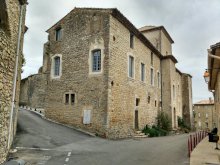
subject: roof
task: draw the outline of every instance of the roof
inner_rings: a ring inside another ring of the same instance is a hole
[[[193,105],[214,105],[214,100],[202,100],[198,102]]]
[[[115,18],[121,23],[131,32],[146,46],[156,55],[161,59],[163,57],[162,55],[153,45],[136,27],[117,9],[115,8],[75,8],[71,11],[65,16],[50,28],[46,31],[47,33],[51,29],[57,25],[65,18],[71,13],[74,12],[86,10],[91,10],[104,11],[110,14]]]
[[[177,59],[172,55],[165,55],[167,56],[163,56],[162,59],[171,59],[174,63],[178,63]]]
[[[168,38],[171,43],[174,43],[173,39],[171,37],[167,31],[164,27],[165,26],[146,26],[139,28],[139,31],[144,32],[149,32],[153,31],[162,30],[167,38]]]
[[[182,72],[178,69],[176,67],[176,72],[178,72],[181,76],[182,74]]]
[[[210,46],[210,49],[208,49],[208,69],[210,76],[210,80],[208,84],[209,91],[210,90],[215,90],[215,87],[216,83],[219,70],[220,66],[220,60],[209,56],[209,54],[213,55],[217,57],[220,57],[220,42],[219,42],[215,44]]]

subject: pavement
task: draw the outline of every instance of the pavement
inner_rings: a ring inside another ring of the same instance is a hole
[[[213,165],[220,165],[220,159],[219,161],[220,155],[220,150],[216,150],[216,143],[213,143],[208,141],[208,137],[206,137],[198,144],[191,154],[190,161],[190,165],[208,165],[206,164]],[[219,147],[220,149],[220,144]]]

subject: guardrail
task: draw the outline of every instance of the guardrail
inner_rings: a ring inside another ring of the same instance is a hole
[[[191,153],[197,145],[198,144],[209,134],[205,131],[198,131],[200,132],[196,132],[194,133],[189,135],[188,142],[188,155],[190,158]]]

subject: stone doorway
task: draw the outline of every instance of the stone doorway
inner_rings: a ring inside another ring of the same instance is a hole
[[[138,114],[138,110],[135,110],[135,130],[138,130],[139,128]]]

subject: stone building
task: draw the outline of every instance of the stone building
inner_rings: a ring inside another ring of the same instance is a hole
[[[203,100],[198,102],[193,105],[195,125],[196,130],[209,130],[209,131],[213,129],[213,128],[216,124],[213,122],[213,118],[215,114],[214,113],[215,109],[214,104],[214,100],[208,99],[210,100]]]
[[[214,104],[215,108],[214,109],[214,113],[213,122],[216,123],[217,128],[219,129],[220,127],[220,110],[219,112],[220,106],[220,75],[219,71],[220,65],[220,42],[210,46],[210,49],[208,49],[208,68],[206,72],[207,73],[206,76],[208,76],[209,79],[208,86],[209,91],[213,93],[214,97]]]
[[[5,161],[16,131],[17,114],[19,97],[20,88],[20,82],[21,76],[20,78],[22,60],[23,38],[24,34],[27,29],[24,24],[25,20],[26,6],[26,0],[1,0],[0,3],[0,164]]]
[[[135,130],[143,128],[146,124],[151,125],[156,124],[156,118],[159,111],[164,111],[168,113],[172,119],[172,127],[177,129],[177,116],[183,117],[182,106],[187,104],[185,111],[192,110],[190,103],[183,99],[183,90],[191,90],[191,88],[185,88],[188,81],[183,82],[184,76],[188,78],[191,85],[191,76],[180,72],[175,66],[177,62],[176,58],[172,55],[172,46],[173,40],[163,26],[157,27],[146,26],[138,30],[133,24],[116,9],[76,8],[68,14],[49,29],[47,30],[48,36],[48,41],[44,46],[43,65],[37,76],[48,76],[43,82],[42,88],[46,91],[44,107],[46,117],[59,122],[82,128],[109,138],[122,138],[132,136]],[[32,107],[34,101],[28,102],[30,97],[22,93],[30,93],[30,88],[26,85],[21,93],[22,104]],[[34,82],[28,79],[34,79],[32,75],[23,81],[23,84],[29,83],[29,86],[35,86]],[[40,102],[36,97],[35,103]]]

